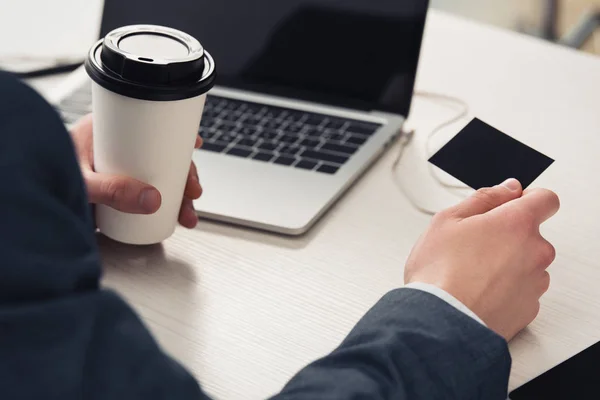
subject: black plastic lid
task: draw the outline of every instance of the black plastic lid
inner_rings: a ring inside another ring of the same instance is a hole
[[[168,101],[186,99],[206,93],[213,87],[216,75],[214,60],[195,38],[178,30],[154,25],[133,25],[115,29],[92,47],[85,64],[88,75],[97,83],[108,90],[128,97],[156,101]]]

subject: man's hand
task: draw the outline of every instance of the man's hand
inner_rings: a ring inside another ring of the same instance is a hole
[[[93,140],[92,117],[88,115],[80,120],[72,129],[71,133],[75,146],[83,176],[86,184],[90,203],[107,205],[123,212],[138,214],[154,214],[161,206],[161,196],[158,190],[152,186],[129,177],[96,173],[93,166]],[[194,163],[192,162],[189,173],[179,217],[180,224],[188,228],[194,228],[198,221],[193,205],[193,200],[201,196],[202,190]],[[198,137],[194,147],[199,148],[202,144],[202,139]]]
[[[461,301],[485,322],[488,326],[508,341],[535,319],[540,309],[539,298],[549,289],[550,277],[546,269],[555,260],[555,248],[540,235],[539,226],[557,212],[560,206],[557,195],[547,190],[538,189],[523,191],[519,182],[511,179],[499,186],[480,190],[458,205],[436,215],[430,227],[415,246],[408,260],[405,271],[405,283],[420,282],[436,285]]]

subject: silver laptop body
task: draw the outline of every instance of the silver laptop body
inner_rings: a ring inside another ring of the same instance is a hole
[[[295,0],[226,0],[223,10],[240,10],[222,14],[232,25],[213,28],[216,32],[236,32],[227,44],[209,40],[210,32],[194,32],[193,13],[184,15],[166,12],[176,2],[194,8],[197,15],[212,14],[200,19],[199,24],[216,19],[221,12],[210,1],[172,0],[161,6],[146,7],[140,16],[139,0],[122,1],[106,0],[100,36],[117,27],[131,23],[154,23],[178,28],[198,37],[215,58],[218,72],[220,59],[224,67],[223,84],[211,90],[199,132],[204,139],[205,148],[194,152],[204,194],[195,204],[199,217],[290,235],[304,234],[319,218],[382,153],[400,132],[410,105],[428,1],[416,0],[391,2],[384,0],[305,1]],[[80,67],[51,96],[51,100],[61,113],[67,126],[91,110],[90,80]],[[317,63],[327,58],[328,47],[334,52],[338,45],[345,51],[332,58],[334,63],[361,40],[361,30],[377,32],[378,37],[366,38],[372,43],[378,40],[390,41],[374,50],[405,53],[398,56],[370,54],[359,47],[349,61],[356,59],[359,65],[353,66],[347,61],[321,67],[331,76],[315,77],[320,70],[300,57],[294,65],[295,52],[315,48],[315,54],[305,53]],[[239,52],[262,40],[255,54],[249,54],[244,71],[231,71],[230,63],[241,62],[231,58],[233,43],[241,42]],[[271,7],[273,16],[256,16],[254,22],[248,7],[253,3],[258,7]],[[242,39],[252,26],[272,26],[272,29],[253,34],[257,38]],[[369,82],[363,82],[362,71],[381,87],[380,91],[370,89]],[[289,76],[301,76],[298,82],[290,82]],[[345,82],[336,75],[353,76]],[[361,57],[370,57],[372,61],[359,61]],[[353,43],[343,43],[348,35]]]

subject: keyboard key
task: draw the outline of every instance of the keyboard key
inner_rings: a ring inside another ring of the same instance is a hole
[[[246,112],[251,115],[255,115],[259,113],[262,108],[263,110],[264,106],[262,104],[252,103],[246,103],[247,105]]]
[[[227,147],[227,144],[205,142],[201,148],[201,150],[203,150],[220,153],[221,152]]]
[[[321,141],[317,139],[313,138],[306,138],[301,141],[300,142],[299,144],[308,148],[314,149],[315,148],[321,144]]]
[[[258,146],[259,148],[260,149],[269,151],[273,151],[277,149],[279,147],[280,143],[275,141],[265,141]]]
[[[200,126],[207,127],[211,127],[214,123],[215,125],[216,118],[206,115],[204,115],[201,120]]]
[[[313,161],[307,160],[302,160],[295,165],[296,168],[306,169],[308,170],[312,170],[316,167],[318,163]]]
[[[339,166],[333,166],[324,164],[317,169],[318,172],[322,172],[328,174],[334,174],[339,170]]]
[[[357,145],[359,146],[363,144],[367,141],[367,138],[366,137],[358,136],[351,136],[344,141],[347,143]]]
[[[214,137],[218,136],[224,131],[220,128],[222,128],[222,126],[218,124],[212,126],[207,128],[206,127],[202,127],[200,128],[204,131],[207,131],[212,133],[215,135]]]
[[[266,129],[270,129],[277,130],[283,128],[284,124],[282,121],[276,119],[270,120],[272,119],[263,119],[260,124],[262,126]]]
[[[89,101],[84,101],[86,100],[76,98],[68,97],[60,102],[59,109],[70,111],[77,111],[83,113],[88,113],[91,109]]]
[[[335,130],[339,130],[343,128],[348,122],[345,120],[339,119],[329,118],[327,122],[325,123],[324,127],[330,129]]]
[[[227,102],[224,108],[224,110],[228,111],[232,111],[236,110],[239,106],[239,104],[237,101],[233,100]]]
[[[357,147],[353,147],[345,145],[338,144],[332,143],[325,143],[321,148],[321,150],[325,150],[350,155],[354,154],[358,149]]]
[[[244,124],[247,125],[252,126],[259,125],[262,120],[263,120],[262,116],[251,114],[244,119]]]
[[[298,136],[292,135],[283,135],[282,137],[277,140],[282,143],[293,144],[297,142],[298,142],[299,138]]]
[[[237,142],[236,145],[237,146],[243,146],[252,148],[253,147],[257,144],[259,140],[258,139],[254,139],[249,137],[245,137]]]
[[[285,133],[298,133],[303,130],[304,126],[300,124],[291,124],[293,125],[288,125],[284,130]]]
[[[348,126],[347,131],[358,134],[368,136],[372,135],[375,131],[381,127],[382,126],[377,124],[363,123],[351,123],[349,127]]]
[[[245,137],[253,136],[254,135],[258,133],[258,129],[255,127],[249,126],[243,126],[239,131],[239,133]],[[245,125],[245,121],[244,120],[244,125]]]
[[[288,113],[284,118],[287,122],[292,124],[301,122],[306,116],[306,113],[299,111],[288,111]]]
[[[220,114],[219,113],[219,118],[224,121],[232,122],[236,123],[240,121],[239,115],[237,115],[234,113],[225,111]]]
[[[343,141],[347,135],[347,133],[343,131],[326,130],[321,137],[326,140]]]
[[[286,116],[287,112],[285,111],[271,108],[267,110],[267,111],[263,116],[268,119],[279,119]]]
[[[56,109],[62,114],[73,117],[78,119],[89,113],[89,111],[85,110],[75,109],[77,108],[64,107],[60,107]]]
[[[267,129],[260,132],[255,137],[260,138],[264,140],[273,140],[279,137],[280,135],[279,131],[271,130]]]
[[[220,132],[216,130],[212,129],[208,129],[201,127],[200,130],[199,135],[205,140],[217,139],[220,134]]]
[[[304,148],[300,146],[294,145],[285,145],[278,149],[279,154],[280,153],[286,155],[294,156],[301,152]]]
[[[216,114],[213,109],[205,109],[203,113],[202,121],[207,118],[214,118],[217,116],[217,112]]]
[[[267,162],[272,160],[274,157],[275,156],[274,153],[260,151],[253,155],[255,156],[251,157],[256,160],[263,161]]]
[[[309,114],[304,122],[305,125],[313,126],[315,127],[321,125],[324,121],[326,117],[321,115],[311,114]]]
[[[249,150],[240,148],[232,148],[227,151],[227,154],[231,155],[245,158],[249,156],[253,153],[253,150]]]
[[[295,158],[286,156],[279,156],[278,158],[274,160],[275,165],[276,164],[289,166],[293,164],[296,160]]]
[[[304,130],[303,134],[307,136],[308,137],[316,138],[320,138],[323,135],[324,131],[322,128],[314,127],[308,127]]]
[[[69,111],[64,110],[60,110],[60,114],[62,118],[63,121],[67,123],[73,123],[77,121],[86,114],[84,113],[80,113]]]
[[[220,128],[223,124],[221,120],[219,119],[214,119],[211,125],[208,126],[209,129],[216,129]]]
[[[344,164],[350,157],[324,152],[311,150],[307,150],[301,153],[302,158],[309,158],[322,161],[330,162],[336,164]]]
[[[238,137],[238,133],[234,131],[219,130],[221,131],[220,137],[219,135],[219,140],[226,143],[230,143],[235,141]]]

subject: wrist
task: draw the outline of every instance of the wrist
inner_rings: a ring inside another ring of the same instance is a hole
[[[420,290],[427,292],[439,298],[478,322],[487,327],[486,323],[468,306],[450,292],[436,285],[422,282],[413,282],[406,285],[405,288]]]

